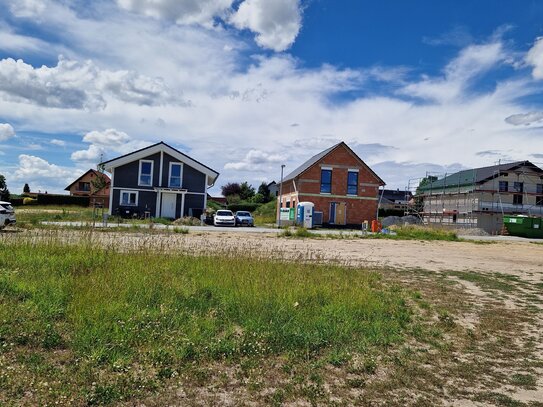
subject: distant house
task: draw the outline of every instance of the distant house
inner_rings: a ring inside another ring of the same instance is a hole
[[[503,227],[503,215],[512,214],[521,214],[543,216],[543,170],[535,165],[528,161],[519,161],[511,163],[465,170],[439,178],[435,177],[428,177],[418,186],[415,202],[418,202],[420,213],[425,223],[446,225],[460,227],[475,227],[480,228],[490,233],[498,233]]]
[[[279,185],[274,181],[273,181],[268,184],[267,185],[269,192],[272,197],[277,198],[277,197],[279,193]]]
[[[111,176],[110,214],[117,214],[120,210],[127,209],[142,216],[173,218],[179,218],[185,216],[199,217],[205,209],[207,198],[207,189],[214,185],[219,173],[163,142],[160,142],[150,146],[102,163]]]
[[[377,212],[379,187],[385,185],[384,181],[355,153],[343,141],[312,157],[289,174],[284,177],[280,207],[296,207],[297,203],[306,201],[311,202],[315,205],[315,211],[323,212],[323,223],[330,225],[359,225],[365,221],[370,221],[376,218]]]
[[[101,206],[106,208],[109,206],[110,186],[110,178],[105,174],[93,169],[90,169],[65,188],[66,191],[69,191],[71,196],[88,196],[90,199],[90,206]],[[95,187],[99,184],[104,184],[100,189]],[[100,178],[104,179],[100,183],[96,180]]]
[[[409,202],[413,199],[413,195],[410,191],[400,190],[398,189],[394,190],[388,189],[384,189],[381,193],[380,202],[380,209],[387,211],[404,212],[407,210]]]

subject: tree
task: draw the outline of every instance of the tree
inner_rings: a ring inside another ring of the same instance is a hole
[[[220,188],[223,196],[228,198],[229,196],[236,195],[241,196],[241,187],[239,183],[228,183]]]
[[[30,188],[28,184],[29,183],[25,183],[23,189],[23,194],[29,194],[30,192]]]
[[[239,195],[242,200],[250,200],[255,194],[255,188],[246,181],[240,185],[240,191]]]
[[[258,189],[258,194],[262,195],[262,202],[265,203],[269,202],[272,198],[270,195],[270,191],[267,183],[266,182],[262,182]]]
[[[100,173],[95,177],[93,178],[91,182],[93,189],[92,193],[99,191],[104,188],[107,184],[105,177],[102,173]]]
[[[5,201],[9,201],[10,197],[10,193],[7,187],[6,181],[4,176],[1,173],[0,175],[0,200]]]

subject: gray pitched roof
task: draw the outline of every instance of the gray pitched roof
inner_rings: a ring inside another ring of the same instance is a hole
[[[287,182],[297,177],[307,170],[319,161],[338,147],[343,145],[358,159],[365,165],[362,159],[347,146],[347,144],[342,141],[323,151],[315,155],[309,159],[290,173],[283,178],[283,182]],[[384,181],[370,168],[366,165],[369,171],[384,185],[385,185]]]
[[[341,144],[341,142],[315,155],[294,170],[283,178],[283,182],[285,182],[295,178],[304,172],[337,147]]]
[[[464,186],[483,183],[498,176],[499,173],[513,171],[522,166],[532,167],[537,172],[543,174],[543,170],[530,162],[531,161],[519,161],[511,163],[477,168],[460,171],[437,180],[420,187],[419,190],[424,191],[442,188]]]

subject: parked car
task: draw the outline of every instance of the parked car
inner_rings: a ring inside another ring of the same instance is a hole
[[[236,226],[236,222],[234,214],[229,210],[218,210],[215,215],[214,220],[214,225],[217,226]]]
[[[0,201],[0,229],[2,229],[6,226],[15,224],[16,222],[16,218],[14,208],[12,207],[10,202]]]
[[[254,219],[249,211],[238,211],[235,213],[236,225],[247,226],[253,227],[254,225]]]

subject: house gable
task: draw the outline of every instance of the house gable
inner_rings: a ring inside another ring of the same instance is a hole
[[[202,173],[207,177],[207,185],[212,187],[219,175],[219,173],[186,155],[163,142],[160,142],[150,146],[125,155],[102,163],[107,171],[111,173],[115,170],[115,177],[117,177],[117,168],[153,156],[156,154],[160,155],[161,154],[168,155],[174,159],[185,164]],[[160,161],[154,167],[156,174],[157,179],[155,181],[155,174],[153,174],[153,183],[159,185],[160,176],[164,181],[164,171],[160,171]],[[116,179],[114,184],[117,184]],[[139,166],[137,170],[139,172]]]

